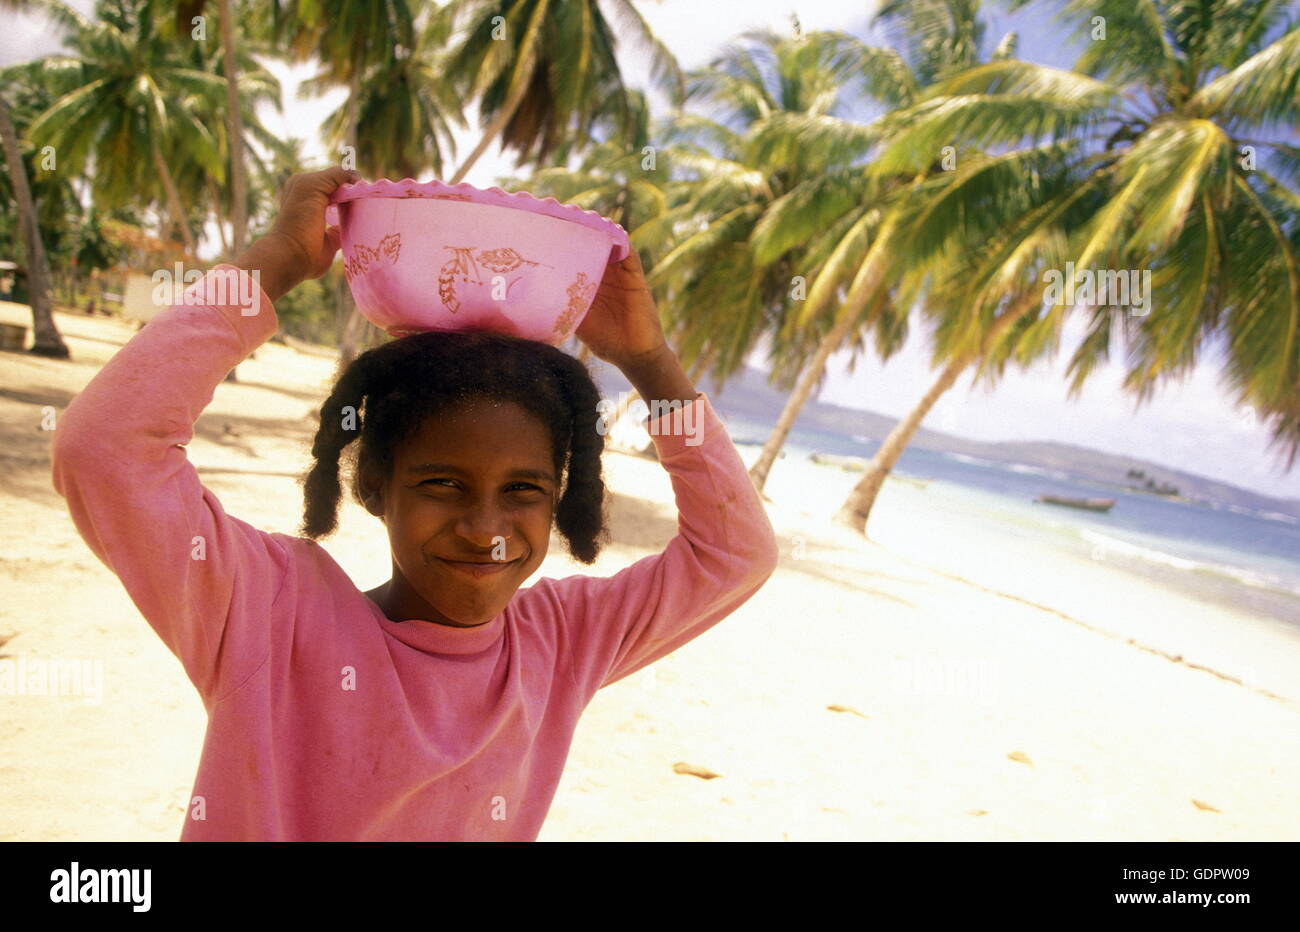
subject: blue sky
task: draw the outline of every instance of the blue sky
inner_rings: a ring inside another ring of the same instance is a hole
[[[970,388],[971,376],[965,374],[926,419],[929,427],[981,440],[1056,440],[1147,459],[1279,497],[1300,498],[1300,464],[1289,475],[1281,472],[1278,451],[1268,451],[1268,431],[1246,410],[1238,409],[1220,383],[1219,354],[1211,349],[1187,378],[1163,385],[1148,404],[1135,410],[1133,398],[1119,390],[1124,375],[1122,347],[1091,376],[1080,399],[1066,401],[1065,365],[1083,330],[1079,323],[1066,325],[1057,355],[1023,371],[1010,367],[995,389]],[[796,11],[803,30],[838,29],[869,39],[865,26],[872,2],[846,3],[829,0],[750,0],[706,3],[699,0],[653,0],[637,4],[657,34],[687,68],[705,65],[719,47],[745,30],[760,27],[791,31],[791,13]],[[930,368],[928,332],[918,324],[904,348],[885,364],[869,349],[849,375],[847,352],[833,357],[820,400],[901,417],[913,407],[938,374]],[[989,23],[986,40],[994,44],[1009,28],[1018,30],[1020,58],[1066,68],[1076,57],[1069,30],[1051,19],[1052,4],[1039,3],[1011,17],[999,5],[985,2]],[[330,158],[315,141],[321,120],[342,101],[343,91],[300,102],[292,91],[311,69],[271,65],[286,90],[285,115],[265,113],[267,127],[312,141],[309,150],[323,160]],[[38,19],[0,13],[11,24],[0,30],[0,63],[6,64],[58,49]],[[483,187],[513,172],[513,160],[492,151],[479,162],[465,180]],[[633,83],[644,83],[645,69],[639,54],[628,48],[628,74]],[[478,137],[473,128],[457,137],[459,154],[469,153]],[[74,0],[73,5],[88,12],[94,4],[88,0]],[[750,361],[762,368],[761,353]]]

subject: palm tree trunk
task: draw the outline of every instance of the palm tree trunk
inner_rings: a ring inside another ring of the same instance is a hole
[[[220,0],[221,29],[223,49],[223,65],[227,81],[227,127],[231,164],[231,188],[232,208],[230,252],[232,256],[242,254],[247,230],[247,186],[245,168],[243,132],[236,59],[232,0]]]
[[[340,308],[346,309],[346,320],[340,336],[340,372],[348,366],[360,353],[363,340],[368,343],[375,339],[375,334],[369,332],[373,328],[356,307],[344,276],[340,276],[337,283],[336,299]],[[352,154],[356,152],[359,117],[358,111],[361,85],[361,72],[359,66],[354,65],[349,82],[349,95],[345,103],[346,111],[345,142],[351,148]]]
[[[830,356],[841,344],[851,328],[854,318],[846,315],[836,324],[822,341],[787,402],[773,431],[766,442],[758,458],[749,471],[749,478],[761,496],[767,478],[798,416],[824,374],[826,364]]]
[[[214,182],[209,178],[208,183],[208,189],[223,254],[232,258],[239,254],[232,250],[226,232],[225,224],[223,220],[219,192]]]
[[[450,180],[449,184],[456,184],[462,181],[477,161],[499,137],[507,124],[514,115],[527,90],[529,82],[521,79],[519,85],[495,115],[489,125],[484,131],[477,145]]]
[[[835,521],[866,534],[866,523],[881,486],[902,453],[906,449],[920,425],[939,398],[950,388],[969,364],[970,357],[959,357],[949,362],[940,375],[915,408],[891,431],[866,468],[864,474],[834,517]]]
[[[339,338],[340,350],[340,371],[347,368],[359,354],[363,336],[369,323],[360,313],[351,298],[349,287],[344,276],[340,276],[337,285],[337,296],[340,308],[345,310],[346,318]]]
[[[214,217],[224,255],[229,259],[233,260],[239,253],[232,252],[226,235],[220,202],[219,192],[215,184],[209,178],[208,187],[212,204]],[[237,383],[239,380],[237,366],[229,371],[223,381]]]
[[[40,237],[37,213],[22,160],[17,134],[13,124],[7,102],[0,95],[0,133],[26,248],[29,300],[33,316],[33,346],[30,352],[54,358],[69,358],[70,354],[55,325],[50,300],[50,275],[46,255]]]
[[[864,474],[833,518],[834,522],[856,530],[866,536],[866,527],[873,505],[886,478],[913,438],[920,425],[941,396],[950,388],[970,363],[986,354],[1014,323],[1041,301],[1042,291],[1036,287],[1029,291],[993,322],[981,343],[980,351],[959,356],[951,360],[917,406],[892,430],[865,469]]]
[[[172,175],[163,158],[160,150],[155,146],[152,153],[155,167],[163,184],[168,204],[169,211],[172,216],[173,224],[179,226],[187,254],[187,258],[192,262],[196,258],[197,252],[194,239],[188,225]]]
[[[223,247],[232,258],[242,254],[247,232],[247,188],[242,119],[239,90],[232,0],[219,0],[223,53],[223,68],[226,77],[227,117],[227,133],[229,141],[232,212],[230,244],[225,244],[224,229],[219,214],[217,226],[222,235]],[[237,366],[226,375],[225,382],[238,382]]]

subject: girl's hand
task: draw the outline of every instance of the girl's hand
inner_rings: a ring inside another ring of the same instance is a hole
[[[608,266],[591,308],[575,333],[596,356],[617,366],[647,403],[679,401],[686,405],[696,399],[698,393],[682,370],[676,355],[667,344],[637,250],[633,248],[622,262]]]
[[[281,193],[281,208],[268,236],[282,236],[289,247],[296,249],[303,273],[302,280],[319,278],[328,270],[340,245],[340,230],[336,227],[326,227],[325,212],[332,194],[342,184],[359,180],[358,172],[335,167],[321,171],[290,176]]]
[[[257,273],[259,284],[273,303],[300,282],[322,276],[329,268],[342,242],[338,227],[327,227],[324,214],[331,195],[342,184],[360,179],[358,173],[336,167],[322,171],[295,175],[289,178],[281,193],[281,209],[268,233],[254,242],[230,264]]]
[[[590,309],[575,333],[594,355],[623,369],[625,364],[650,357],[666,346],[666,341],[637,250],[634,246],[623,261],[608,266]]]

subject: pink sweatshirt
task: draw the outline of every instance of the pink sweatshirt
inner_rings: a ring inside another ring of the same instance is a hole
[[[111,359],[60,416],[52,449],[53,482],[90,549],[118,576],[141,613],[183,665],[209,713],[203,751],[181,840],[535,840],[554,796],[579,716],[598,689],[643,668],[708,630],[753,596],[775,569],[780,552],[770,523],[724,426],[703,392],[690,405],[703,420],[698,446],[649,424],[661,463],[669,473],[679,512],[679,533],[660,554],[644,557],[611,577],[546,578],[518,591],[503,613],[486,625],[460,629],[420,620],[390,621],[320,546],[309,539],[262,531],[225,512],[216,496],[202,485],[185,452],[196,421],[227,372],[278,330],[278,317],[264,292],[253,286],[261,301],[259,313],[245,316],[237,303],[176,304],[154,318]],[[195,559],[200,536],[207,558]]]

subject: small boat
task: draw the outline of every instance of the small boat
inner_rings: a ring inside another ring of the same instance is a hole
[[[1043,494],[1039,495],[1037,502],[1061,505],[1099,512],[1108,512],[1115,504],[1116,499],[1090,498],[1076,498]]]
[[[835,466],[847,470],[860,470],[865,468],[870,461],[867,457],[847,456],[817,452],[813,452],[810,457],[812,461],[819,464]]]

